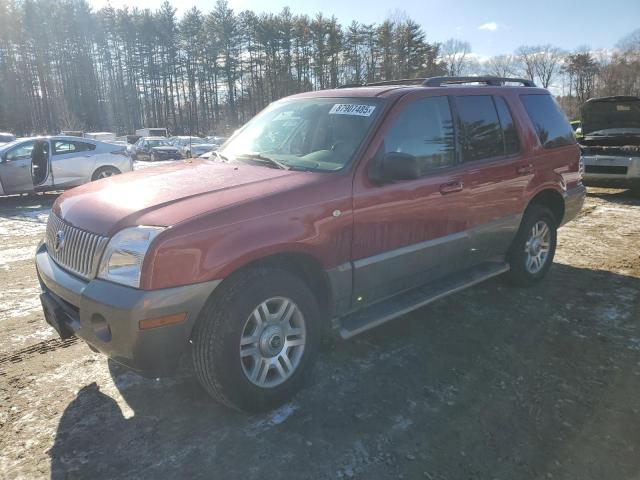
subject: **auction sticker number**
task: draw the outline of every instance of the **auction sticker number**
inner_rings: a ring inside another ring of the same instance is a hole
[[[330,114],[353,115],[369,117],[373,112],[376,107],[371,105],[355,104],[335,104],[328,113]]]

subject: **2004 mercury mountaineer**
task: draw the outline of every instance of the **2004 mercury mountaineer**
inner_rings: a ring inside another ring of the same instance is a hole
[[[183,354],[190,354],[197,377],[208,394],[237,409],[258,410],[273,407],[294,393],[312,364],[324,326],[330,325],[347,338],[490,277],[505,274],[516,285],[529,285],[541,280],[551,265],[556,245],[556,229],[578,214],[584,199],[579,154],[572,129],[549,92],[525,80],[486,77],[464,78],[438,77],[416,83],[394,82],[300,94],[273,103],[236,133],[211,160],[189,160],[99,181],[62,194],[53,207],[44,241],[35,255],[46,319],[64,337],[76,334],[97,350],[142,373],[157,375],[173,368]]]

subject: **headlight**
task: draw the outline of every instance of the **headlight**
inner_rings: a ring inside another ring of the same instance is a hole
[[[98,273],[98,277],[113,282],[138,288],[140,283],[140,277],[143,260],[152,241],[165,227],[138,226],[123,229],[111,238],[103,254]]]

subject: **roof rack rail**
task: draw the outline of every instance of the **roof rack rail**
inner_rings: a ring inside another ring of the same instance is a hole
[[[381,81],[366,83],[351,83],[338,86],[339,89],[346,88],[352,88],[372,86],[399,85],[411,85],[416,84],[428,87],[438,87],[449,84],[483,83],[489,86],[504,86],[505,83],[519,83],[526,87],[536,87],[535,83],[531,80],[527,79],[490,76],[461,77],[447,76],[437,76],[439,77],[421,78],[413,78]]]
[[[373,86],[397,85],[406,84],[421,84],[429,79],[425,78],[408,78],[406,79],[388,80],[380,81],[365,83],[353,83],[341,85],[336,88],[351,88]]]
[[[535,83],[528,79],[488,76],[466,77],[440,76],[425,79],[422,83],[423,86],[432,87],[439,87],[448,84],[480,83],[483,83],[489,86],[503,86],[506,82],[515,83],[520,83],[526,87],[536,87]]]

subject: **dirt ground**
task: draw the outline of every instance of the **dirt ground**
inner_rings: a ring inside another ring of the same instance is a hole
[[[640,479],[640,200],[621,190],[593,189],[579,218],[561,229],[556,262],[545,281],[531,289],[511,289],[497,279],[438,302],[348,342],[326,342],[311,381],[291,402],[268,414],[246,416],[213,404],[188,374],[161,380],[144,379],[91,352],[80,340],[60,341],[45,323],[38,303],[38,288],[33,262],[34,248],[44,232],[48,210],[56,196],[0,200],[0,478],[60,478],[361,479]]]

